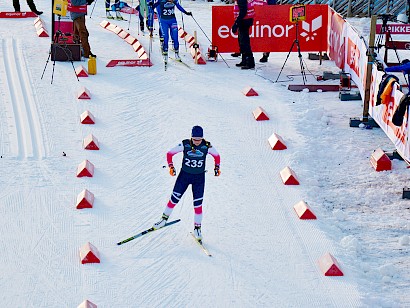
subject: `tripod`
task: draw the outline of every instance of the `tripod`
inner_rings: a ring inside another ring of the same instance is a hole
[[[62,50],[66,56],[69,61],[70,61],[76,77],[77,81],[79,81],[79,79],[75,71],[75,69],[72,58],[72,54],[71,50],[67,47],[67,42],[66,44],[67,39],[61,31],[60,28],[61,15],[58,15],[58,29],[55,34],[53,38],[53,43],[51,47],[50,48],[49,54],[42,74],[41,79],[43,79],[44,74],[52,54],[53,54],[54,58],[53,59],[53,67],[52,71],[51,84],[53,83],[53,79],[54,75],[56,58],[56,52],[58,48]],[[62,44],[59,43],[60,39],[64,43]]]
[[[307,81],[304,64],[302,59],[302,55],[300,50],[300,46],[298,38],[299,36],[299,30],[298,25],[299,27],[299,23],[298,20],[295,24],[296,28],[296,36],[291,46],[284,63],[275,82],[275,83],[278,82],[280,76],[293,49],[295,44],[297,47],[297,49],[299,60],[301,71],[301,73],[303,80],[304,85],[306,85],[306,81]]]

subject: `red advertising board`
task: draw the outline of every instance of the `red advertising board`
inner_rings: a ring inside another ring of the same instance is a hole
[[[253,25],[250,32],[251,38],[251,44],[253,52],[288,52],[293,43],[296,38],[296,24],[289,21],[289,14],[291,5],[266,5],[264,6],[255,6],[255,16]],[[299,31],[299,43],[302,52],[313,51],[327,51],[328,9],[328,5],[306,5],[306,21],[300,21],[298,25]],[[212,37],[213,45],[218,46],[219,52],[233,52],[238,50],[238,44],[237,35],[232,34],[230,29],[234,22],[233,6],[212,6]],[[295,46],[293,51],[297,51]]]
[[[0,12],[0,18],[22,18],[37,17],[37,15],[33,12]]]

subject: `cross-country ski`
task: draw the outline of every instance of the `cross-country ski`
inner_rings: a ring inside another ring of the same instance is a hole
[[[117,243],[117,245],[121,245],[133,240],[147,234],[158,230],[163,228],[174,224],[179,222],[181,220],[179,219],[175,220],[170,222],[168,222],[163,226],[159,228],[156,228],[152,227],[141,232],[124,240]]]
[[[212,257],[211,253],[208,250],[203,243],[204,242],[200,239],[197,239],[193,233],[191,231],[190,233],[194,240],[199,246],[201,249],[207,256]]]

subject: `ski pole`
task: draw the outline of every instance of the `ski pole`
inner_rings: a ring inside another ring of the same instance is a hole
[[[212,41],[209,38],[205,32],[202,28],[198,23],[194,17],[193,16],[192,14],[191,16],[197,25],[200,29],[211,44],[212,45],[213,45]],[[228,64],[219,52],[217,52],[217,53],[225,63],[228,67],[229,69],[229,65]]]
[[[182,15],[185,15],[181,12],[182,23],[182,27],[185,31],[184,20],[184,16]],[[184,43],[186,51],[187,53],[187,43],[184,39]],[[182,0],[181,3],[182,5]]]
[[[131,29],[130,28],[130,24],[132,15],[133,15],[132,11],[131,11],[129,20],[128,29],[127,30]],[[131,7],[133,10],[133,0],[132,0]]]
[[[90,14],[90,18],[91,18],[95,7],[98,0],[95,0],[94,5]]]

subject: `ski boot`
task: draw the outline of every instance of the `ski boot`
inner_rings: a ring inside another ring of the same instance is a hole
[[[167,51],[163,51],[163,54],[162,52],[164,62],[167,63],[168,61],[168,52]]]
[[[175,60],[181,62],[182,62],[182,61],[179,55],[179,51],[175,51]]]
[[[116,20],[124,20],[124,19],[118,10],[116,12]]]
[[[163,49],[164,39],[163,37],[160,37],[160,43],[161,51]]]
[[[111,14],[110,10],[108,9],[106,9],[106,18],[109,19],[114,19],[114,18]]]
[[[144,22],[142,21],[140,21],[140,30],[143,31],[144,31]]]
[[[153,228],[156,230],[161,228],[164,227],[169,217],[168,215],[164,214],[163,214],[160,221],[159,221],[153,225]]]
[[[194,235],[196,239],[200,242],[202,242],[201,226],[202,225],[195,225],[194,230]]]

